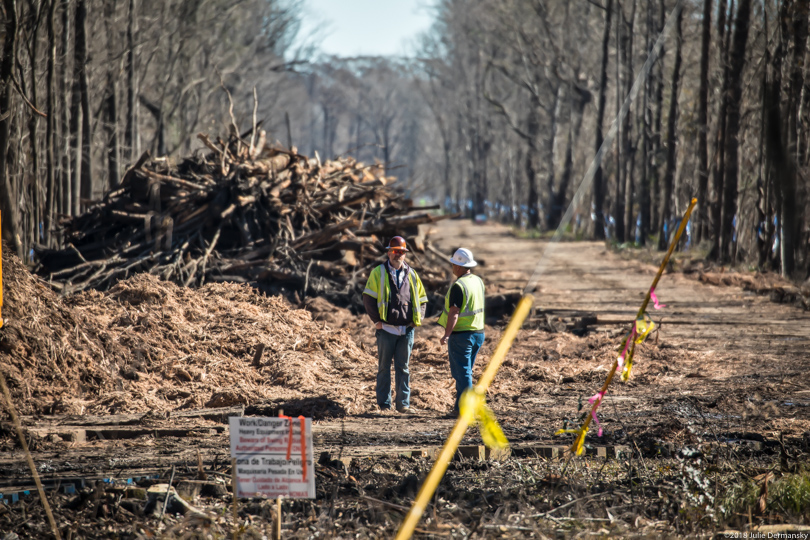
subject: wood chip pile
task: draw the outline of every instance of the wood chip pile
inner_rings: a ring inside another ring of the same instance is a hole
[[[386,177],[381,165],[363,165],[348,157],[322,163],[291,150],[265,147],[261,134],[256,141],[235,137],[214,143],[202,133],[199,137],[211,152],[187,158],[175,166],[145,154],[125,175],[121,187],[64,226],[64,250],[40,250],[38,272],[57,290],[68,294],[88,289],[105,290],[131,275],[144,271],[184,286],[200,286],[208,282],[250,283],[266,291],[344,297],[357,304],[369,269],[381,260],[389,237],[402,234],[424,254],[424,245],[417,239],[417,225],[442,219],[412,205],[412,201],[390,187],[393,177]],[[447,283],[447,266],[428,253],[414,264],[426,282]]]
[[[293,308],[280,296],[267,296],[246,284],[210,283],[198,288],[186,288],[145,273],[121,281],[107,292],[89,290],[64,298],[27,270],[8,248],[3,250],[4,303],[4,325],[0,334],[0,370],[5,374],[17,409],[22,414],[115,414],[223,407],[241,404],[283,407],[285,411],[321,418],[375,411],[374,390],[377,362],[374,350],[356,344],[349,333],[313,319],[311,312]],[[420,380],[414,390],[426,387],[418,405],[443,411],[452,405],[452,391]],[[430,364],[434,370],[446,365],[446,357]],[[4,409],[0,414],[0,421],[8,418]],[[450,378],[445,368],[442,380]]]

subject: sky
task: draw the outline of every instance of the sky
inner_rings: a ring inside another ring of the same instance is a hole
[[[390,55],[413,56],[418,35],[430,28],[432,21],[432,0],[305,0],[305,11],[301,31],[302,36],[313,36],[320,44],[319,51],[326,55],[349,56],[386,56]]]

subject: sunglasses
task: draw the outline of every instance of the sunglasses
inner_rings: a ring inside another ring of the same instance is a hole
[[[394,254],[403,254],[407,252],[405,250],[397,249],[391,249],[390,251]]]

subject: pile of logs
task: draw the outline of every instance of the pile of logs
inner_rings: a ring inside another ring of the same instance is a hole
[[[418,225],[442,219],[427,212],[435,207],[418,207],[389,185],[393,181],[379,164],[367,165],[345,158],[325,162],[303,156],[295,150],[265,146],[263,132],[256,137],[236,136],[214,142],[204,134],[198,136],[208,149],[173,166],[164,159],[153,159],[146,153],[126,173],[119,187],[78,217],[63,222],[64,249],[38,251],[38,273],[65,295],[89,288],[103,290],[134,273],[148,272],[186,286],[198,286],[210,281],[250,282],[268,291],[293,291],[297,294],[348,294],[363,286],[369,269],[380,261],[389,236],[404,235],[424,256],[413,265],[420,269],[424,280],[446,282],[446,269],[434,256],[431,260],[418,239]]]

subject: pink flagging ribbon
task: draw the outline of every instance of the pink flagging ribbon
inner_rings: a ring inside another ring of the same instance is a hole
[[[654,303],[654,307],[657,311],[658,310],[662,308],[667,306],[664,304],[659,304],[659,300],[655,294],[654,289],[651,289],[650,294],[650,296]]]
[[[589,398],[589,403],[592,404],[596,403],[596,407],[592,409],[591,414],[594,422],[598,428],[598,432],[597,434],[600,438],[603,434],[603,430],[597,417],[596,411],[601,403],[603,396],[604,398],[605,391],[600,391],[595,394]]]

